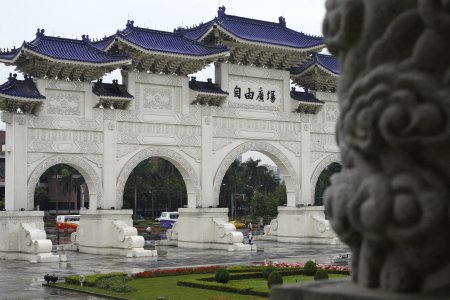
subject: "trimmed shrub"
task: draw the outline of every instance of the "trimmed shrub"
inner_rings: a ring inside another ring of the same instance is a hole
[[[269,276],[272,272],[276,270],[277,269],[273,266],[271,265],[267,265],[269,266],[265,267],[262,273],[264,278],[267,280],[268,280]]]
[[[314,276],[314,280],[328,280],[329,276],[328,278],[328,274],[325,270],[321,269],[318,269],[315,275]]]
[[[114,277],[105,278],[98,280],[94,287],[107,290],[121,293],[125,293],[133,291],[133,288],[128,285],[127,283],[130,279],[129,277],[121,276],[118,276]]]
[[[85,281],[84,285],[87,286],[92,287],[96,285],[97,281],[104,278],[117,277],[127,277],[128,275],[127,273],[117,272],[112,272],[114,273],[101,274],[97,274],[89,275],[85,276]],[[63,279],[65,279],[65,283],[70,284],[78,285],[80,284],[79,279],[80,278],[77,274],[73,276],[68,276]]]
[[[268,279],[267,283],[269,288],[270,288],[275,285],[282,284],[283,284],[283,280],[281,274],[277,271],[275,270],[271,272],[268,278]]]
[[[312,261],[307,261],[304,266],[304,274],[308,276],[312,276],[316,273],[317,269],[316,263]]]
[[[219,268],[215,274],[215,276],[216,282],[221,283],[227,283],[230,279],[230,275],[229,271],[225,268],[221,268],[220,270]]]

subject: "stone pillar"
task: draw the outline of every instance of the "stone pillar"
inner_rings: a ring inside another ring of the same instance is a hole
[[[4,115],[2,119],[6,124],[6,139],[4,148],[5,152],[5,209],[9,211],[14,210],[34,210],[34,203],[28,203],[27,200],[27,126],[28,115],[23,114],[3,113]]]
[[[103,114],[104,119],[103,122],[103,203],[98,203],[102,209],[111,209],[112,206],[116,209],[120,209],[119,205],[116,201],[117,161],[116,162],[117,150],[117,133],[116,110],[104,109]]]
[[[341,112],[337,126],[337,138],[341,153],[343,170],[333,177],[331,187],[326,191],[325,202],[332,226],[342,241],[348,244],[352,251],[352,283],[334,284],[314,284],[320,289],[302,288],[297,291],[295,299],[370,299],[399,299],[448,299],[450,294],[450,184],[450,54],[450,2],[442,0],[401,1],[397,0],[328,0],[324,28],[324,36],[330,52],[339,57],[341,74],[338,90],[339,103]],[[272,299],[292,299],[289,286],[270,294]]]
[[[311,152],[311,139],[310,128],[309,124],[303,123],[301,127],[301,144],[300,169],[301,177],[300,175],[301,195],[300,204],[306,205],[311,204],[314,202],[312,198],[311,191],[311,160],[310,156]]]
[[[201,135],[202,146],[201,149],[201,206],[205,208],[211,206],[213,207],[218,206],[219,203],[214,203],[213,190],[213,185],[214,175],[213,168],[211,168],[211,162],[213,161],[212,148],[212,144],[213,140],[212,137],[213,133],[212,118],[211,116],[202,116]]]
[[[6,164],[5,169],[5,211],[0,211],[0,259],[6,259],[27,260],[34,263],[39,262],[52,262],[59,261],[61,257],[52,254],[52,242],[48,240],[45,233],[43,220],[44,212],[40,211],[32,211],[34,208],[34,202],[28,202],[27,195],[27,127],[28,115],[3,112],[2,120],[6,123],[6,139],[4,147]]]

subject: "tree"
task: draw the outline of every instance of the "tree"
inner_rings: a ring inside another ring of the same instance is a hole
[[[155,212],[175,210],[187,202],[187,195],[185,183],[180,173],[174,165],[168,161],[161,158],[154,157],[143,161],[137,166],[133,170],[130,175],[125,186],[124,195],[124,208],[134,208],[136,203],[137,208],[144,216],[149,206],[151,208],[152,218],[156,216]]]
[[[35,205],[39,205],[40,210],[48,210],[49,208],[50,199],[47,192],[46,188],[42,187],[37,187],[35,191],[34,200]]]

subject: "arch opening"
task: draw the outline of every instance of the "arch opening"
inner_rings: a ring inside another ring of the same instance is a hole
[[[125,186],[133,170],[142,162],[150,158],[155,157],[165,160],[171,163],[180,174],[184,182],[187,196],[187,207],[194,208],[198,206],[198,202],[200,198],[200,186],[197,174],[193,165],[191,165],[187,159],[177,152],[171,149],[155,147],[150,147],[142,150],[135,154],[130,160],[126,162],[119,175],[117,181],[117,196],[116,201],[117,207],[123,207]]]
[[[325,190],[329,187],[331,183],[330,180],[331,176],[336,173],[340,172],[342,168],[341,164],[337,162],[332,162],[332,163],[328,165],[325,169],[322,170],[317,180],[317,182],[315,186],[314,201],[314,206],[323,206],[323,198]]]
[[[219,197],[219,206],[228,208],[229,213],[229,217],[246,221],[259,222],[264,223],[277,216],[277,207],[285,205],[287,201],[287,196],[285,183],[279,167],[266,155],[258,151],[249,151],[244,153],[231,163],[222,180]]]
[[[179,208],[187,206],[187,194],[186,185],[180,172],[175,165],[165,159],[158,157],[151,157],[140,162],[131,172],[126,182],[123,197],[123,208],[129,209],[133,209],[133,213],[134,219],[154,219],[160,216],[162,212],[166,212],[177,211]]]
[[[85,179],[81,173],[75,168],[67,164],[57,164],[50,167],[41,174],[34,190],[33,205],[35,210],[42,210],[56,215],[61,214],[77,214],[81,210],[89,208],[89,189]]]

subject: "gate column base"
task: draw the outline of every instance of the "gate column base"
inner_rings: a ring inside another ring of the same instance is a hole
[[[0,211],[0,259],[23,260],[33,263],[55,262],[59,262],[60,256],[52,253],[52,242],[48,239],[45,232],[43,219],[44,215],[44,211]]]
[[[234,225],[228,222],[228,208],[180,208],[178,221],[172,229],[168,230],[168,244],[175,244],[180,247],[188,248],[207,249],[218,249],[230,251],[249,251],[256,250],[256,247],[243,243],[243,233],[237,231]]]
[[[264,231],[264,235],[256,237],[260,240],[274,240],[280,242],[287,242],[307,244],[340,244],[340,242],[336,235],[330,226],[328,220],[325,220],[324,210],[324,206],[312,206],[310,207],[278,207],[278,214],[277,219],[273,219],[269,225],[265,226]]]
[[[76,234],[72,234],[72,242],[78,246],[78,252],[101,255],[109,255],[131,257],[142,257],[157,256],[156,250],[144,250],[144,238],[138,235],[136,228],[132,226],[132,210],[96,210],[94,211],[86,210],[80,212],[80,223]]]

